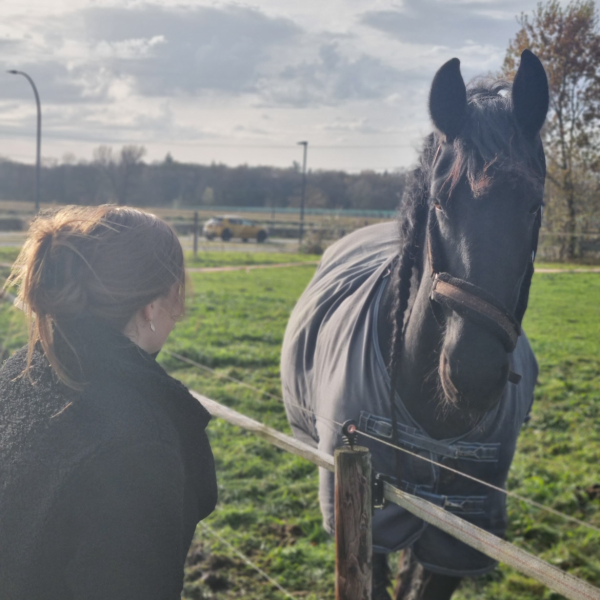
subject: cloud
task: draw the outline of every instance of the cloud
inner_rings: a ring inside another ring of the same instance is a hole
[[[517,27],[515,17],[524,9],[523,2],[508,0],[501,2],[496,0],[490,1],[410,0],[404,0],[401,7],[388,10],[368,11],[359,16],[359,20],[362,24],[376,29],[402,42],[424,45],[441,45],[454,48],[461,46],[468,40],[484,44],[493,44],[505,49],[510,38],[515,32]]]
[[[107,106],[99,111],[96,106],[78,105],[67,107],[62,105],[48,106],[42,105],[42,147],[46,146],[48,140],[60,140],[81,141],[102,144],[120,143],[124,144],[153,142],[166,132],[173,133],[182,138],[185,132],[176,131],[172,111],[168,103],[163,102],[158,107],[130,108],[126,110],[117,104]],[[0,118],[0,135],[27,138],[35,134],[35,124],[33,115],[18,119]],[[16,106],[4,104],[3,111],[16,110]],[[188,134],[193,131],[193,127],[189,127],[185,129]],[[195,135],[199,137],[199,133],[195,130]]]
[[[9,52],[17,48],[17,46],[21,43],[17,41],[9,38],[0,38],[0,51],[5,52],[9,51]]]
[[[15,68],[28,74],[35,82],[42,104],[68,104],[84,102],[96,102],[106,97],[106,86],[93,88],[89,85],[92,74],[82,67],[69,68],[63,61],[51,60],[20,63],[13,59],[0,59],[0,70],[4,71]],[[2,100],[17,100],[28,102],[33,101],[33,94],[30,84],[21,76],[12,75],[11,80],[4,81],[2,89]]]
[[[323,123],[319,126],[320,130],[337,134],[353,134],[370,135],[393,134],[401,133],[402,129],[396,126],[393,121],[387,122],[388,115],[380,115],[378,121],[383,121],[385,124],[375,122],[375,120],[364,117],[345,118],[337,117],[327,122]]]
[[[122,1],[73,0],[65,3],[46,3],[26,12],[14,1],[10,11],[2,4],[0,28],[0,68],[25,70],[36,80],[42,101],[45,152],[63,153],[65,149],[89,148],[98,143],[143,143],[163,154],[174,144],[188,160],[246,160],[244,152],[209,144],[223,141],[226,146],[240,140],[280,145],[282,140],[311,139],[311,144],[353,143],[359,146],[366,135],[369,144],[406,143],[429,130],[426,105],[429,86],[436,69],[451,56],[460,56],[465,78],[499,68],[508,39],[518,30],[514,15],[534,7],[535,0],[330,0],[284,1],[197,0],[184,6],[179,0],[134,0]],[[29,84],[21,77],[5,75],[0,102],[0,131],[6,141],[13,132],[16,147],[30,134],[36,108]],[[356,169],[377,164],[374,152],[356,149],[339,156],[336,150],[321,153],[322,163]],[[408,151],[395,154],[382,150],[382,168],[412,159]],[[282,163],[280,150],[254,152],[254,160]],[[201,139],[205,149],[194,146]]]
[[[193,98],[207,95],[238,100],[244,95],[264,106],[310,107],[333,106],[348,102],[389,99],[407,89],[407,84],[421,83],[421,72],[416,69],[403,71],[388,63],[386,57],[356,50],[356,34],[348,32],[329,33],[323,30],[304,30],[289,18],[268,15],[259,9],[236,5],[181,7],[145,3],[122,7],[89,7],[57,17],[29,21],[30,33],[21,35],[19,42],[0,36],[0,49],[5,40],[16,66],[32,75],[46,103],[95,103],[102,105],[119,102],[134,96],[154,98],[182,97]],[[13,86],[5,98],[25,99],[28,93],[26,86]],[[27,35],[34,35],[35,49],[26,40]]]
[[[415,75],[408,72],[403,72],[375,57],[361,53],[356,59],[345,56],[340,52],[338,44],[334,42],[321,45],[316,59],[284,68],[273,82],[269,82],[273,87],[264,95],[273,103],[293,106],[332,105],[359,100],[373,100],[382,99],[399,90],[404,83],[415,79]]]
[[[302,31],[290,19],[270,17],[255,9],[232,5],[221,8],[203,6],[190,8],[167,8],[155,5],[142,5],[134,8],[91,8],[84,11],[85,27],[96,57],[106,62],[117,76],[130,76],[134,78],[138,92],[146,96],[192,95],[205,90],[235,94],[255,92],[263,67],[271,58],[277,47],[291,44]]]

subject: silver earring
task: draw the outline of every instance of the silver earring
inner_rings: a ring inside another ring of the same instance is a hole
[[[155,326],[151,320],[150,323],[150,327],[153,332],[155,332],[156,331]]]

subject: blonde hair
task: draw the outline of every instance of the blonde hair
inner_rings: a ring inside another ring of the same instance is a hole
[[[71,387],[80,390],[81,384],[59,359],[55,351],[54,336],[57,331],[66,339],[63,326],[72,320],[84,316],[96,316],[115,330],[122,331],[139,309],[160,297],[167,297],[173,288],[177,287],[177,301],[183,310],[185,287],[185,271],[182,247],[174,231],[156,216],[136,209],[104,205],[96,207],[67,206],[51,213],[40,214],[32,223],[27,240],[17,259],[7,283],[19,287],[17,299],[23,306],[28,317],[30,329],[26,372],[30,367],[35,345],[39,342],[49,362],[61,380]]]

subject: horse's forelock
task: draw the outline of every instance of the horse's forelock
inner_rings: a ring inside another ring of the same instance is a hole
[[[466,179],[474,196],[479,197],[500,177],[514,181],[519,180],[538,189],[544,179],[545,166],[542,148],[537,149],[522,135],[514,118],[510,93],[511,85],[504,81],[478,80],[467,89],[468,110],[467,121],[461,135],[454,140],[453,147],[454,159],[453,164],[442,187],[447,189],[450,195],[462,179]]]

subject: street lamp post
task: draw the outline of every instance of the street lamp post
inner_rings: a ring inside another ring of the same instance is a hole
[[[16,75],[23,75],[29,82],[33,89],[37,106],[37,146],[36,169],[36,189],[35,212],[39,212],[40,206],[40,179],[41,157],[41,108],[39,95],[34,82],[30,76],[22,71],[14,70],[9,70],[8,73]]]
[[[301,141],[297,144],[304,146],[303,155],[303,161],[302,184],[301,197],[300,220],[299,241],[300,245],[302,243],[304,226],[304,209],[305,203],[306,181],[307,150],[308,141]]]

